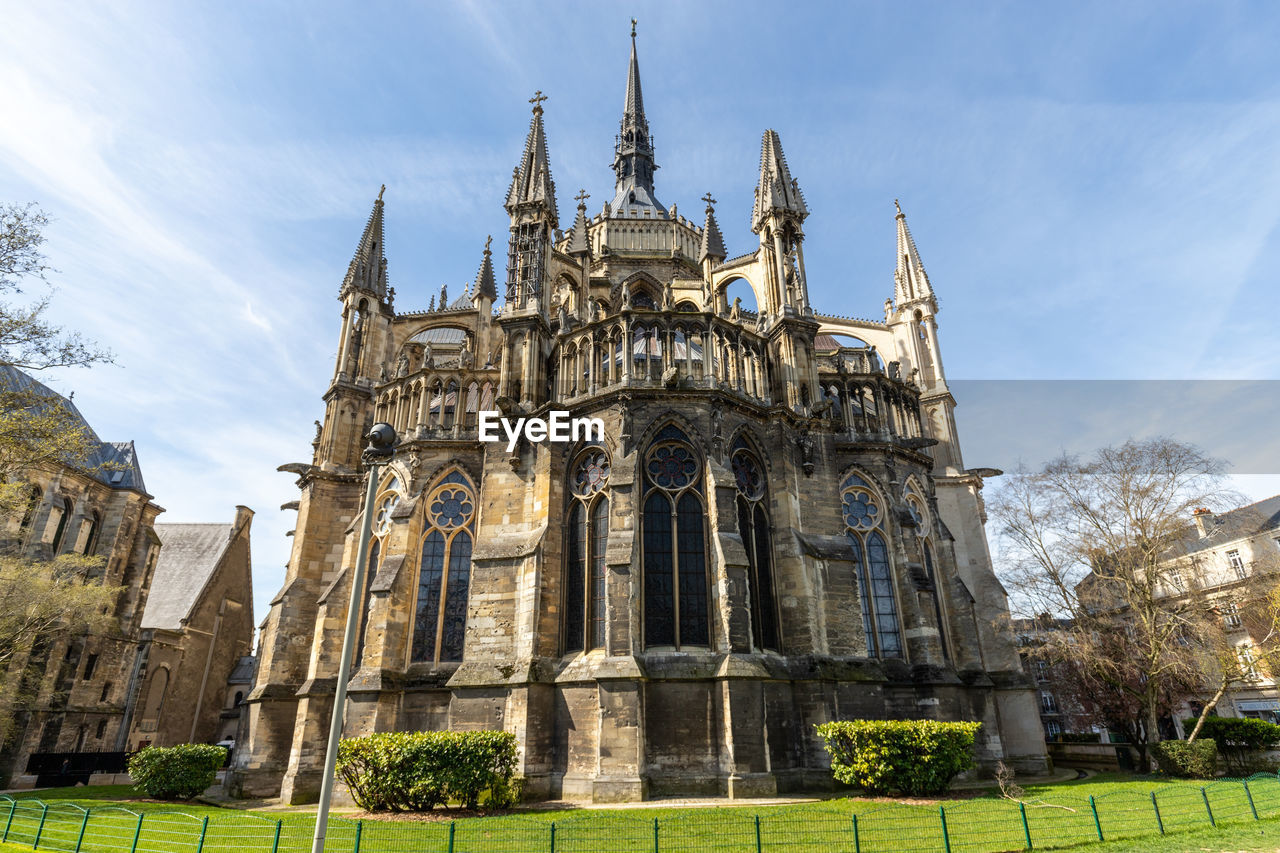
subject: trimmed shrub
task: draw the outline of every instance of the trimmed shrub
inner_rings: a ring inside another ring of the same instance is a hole
[[[367,811],[427,811],[438,805],[456,802],[468,808],[478,808],[482,794],[488,792],[488,804],[493,807],[507,807],[518,800],[523,785],[514,776],[516,761],[516,739],[512,733],[489,731],[465,732],[388,732],[341,740],[337,761],[337,774],[347,785],[355,802]]]
[[[1220,754],[1232,772],[1245,774],[1258,770],[1274,770],[1274,762],[1267,762],[1260,753],[1280,743],[1280,726],[1262,720],[1246,718],[1231,718],[1211,716],[1206,719],[1197,739],[1211,739],[1216,742]],[[1193,731],[1196,719],[1184,720],[1184,727],[1187,732]]]
[[[148,747],[129,757],[127,768],[136,790],[152,798],[167,800],[189,800],[201,794],[215,782],[217,772],[225,763],[228,751],[220,746],[201,744],[184,744],[171,747]]]
[[[1199,738],[1193,742],[1178,740],[1162,741],[1151,746],[1152,753],[1160,770],[1170,776],[1181,778],[1213,779],[1217,768],[1217,748],[1213,739]]]
[[[935,794],[945,791],[954,776],[973,766],[972,750],[981,722],[941,722],[929,720],[877,721],[834,721],[815,727],[832,759],[833,774],[838,781],[855,785],[873,793]]]

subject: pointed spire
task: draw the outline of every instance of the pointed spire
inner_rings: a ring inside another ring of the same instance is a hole
[[[722,236],[714,214],[714,205],[716,201],[709,192],[701,199],[707,203],[703,234],[698,260],[699,264],[709,258],[723,261],[727,256]]]
[[[895,302],[899,306],[907,302],[934,298],[934,293],[913,238],[907,225],[905,215],[895,198],[897,241],[897,264],[895,272]]]
[[[567,250],[570,255],[586,254],[590,252],[590,246],[588,226],[586,215],[586,200],[590,197],[583,188],[575,198],[579,202],[575,221],[571,231]]]
[[[384,183],[380,190],[343,282],[341,293],[346,293],[348,289],[355,288],[374,292],[380,299],[387,294],[387,265],[384,247],[384,228],[383,195],[386,188]]]
[[[475,293],[477,297],[482,295],[488,298],[492,304],[497,301],[497,293],[493,267],[491,257],[491,251],[492,235],[486,239],[482,262],[475,280]]]
[[[752,231],[759,234],[766,218],[775,211],[791,214],[803,220],[809,213],[802,193],[797,182],[791,176],[783,152],[779,136],[776,131],[769,129],[764,134],[762,142],[760,178],[756,189],[752,218]]]
[[[542,102],[548,98],[539,90],[530,101],[534,105],[532,118],[521,161],[514,171],[512,183],[507,196],[506,207],[509,214],[513,214],[516,208],[523,205],[539,205],[549,211],[552,228],[558,224],[558,215],[555,197],[555,186],[551,175],[547,145],[542,117],[543,113]]]
[[[654,172],[658,168],[654,160],[654,151],[644,108],[636,48],[636,20],[632,18],[631,47],[623,115],[615,145],[615,195],[611,207],[616,216],[626,218],[632,208],[648,209],[648,217],[667,218],[670,216],[654,196]]]

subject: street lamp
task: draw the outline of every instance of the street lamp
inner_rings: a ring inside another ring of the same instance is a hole
[[[361,531],[359,537],[346,624],[339,666],[314,834],[312,853],[323,853],[327,828],[329,808],[332,796],[338,748],[344,721],[347,684],[350,677],[351,656],[363,601],[361,595],[364,585],[376,492],[380,465],[394,454],[396,435],[393,427],[385,423],[377,423],[365,437],[369,444],[362,453],[362,460],[368,469],[368,474]]]

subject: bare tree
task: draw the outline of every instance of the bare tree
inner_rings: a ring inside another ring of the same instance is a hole
[[[1237,503],[1239,497],[1225,488],[1225,464],[1194,447],[1164,437],[1104,448],[1088,459],[1063,455],[1036,472],[1021,470],[1008,477],[988,504],[1003,540],[1004,579],[1011,591],[1011,606],[1022,615],[1060,620],[1057,630],[1045,632],[1039,653],[1065,673],[1077,705],[1100,722],[1126,733],[1145,759],[1148,745],[1160,740],[1159,719],[1204,687],[1205,663],[1219,651],[1212,628],[1219,623],[1212,601],[1195,589],[1181,561],[1173,558],[1187,537],[1195,508]]]

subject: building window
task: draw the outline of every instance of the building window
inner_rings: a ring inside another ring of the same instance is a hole
[[[748,557],[748,592],[753,642],[756,648],[780,651],[778,619],[772,570],[771,526],[767,511],[767,486],[759,458],[752,452],[744,439],[740,437],[735,443],[731,463],[738,491],[736,500],[739,531]]]
[[[96,739],[100,740],[104,737],[106,729],[106,720],[101,720],[97,723],[96,734]]]
[[[641,518],[644,609],[644,637],[646,646],[706,646],[710,645],[708,611],[708,580],[706,566],[705,512],[701,483],[701,465],[687,437],[675,426],[667,426],[658,433],[646,454],[643,468],[645,493]]]
[[[846,527],[846,535],[852,547],[857,585],[861,602],[868,656],[900,658],[903,654],[894,583],[885,533],[884,503],[866,480],[857,474],[852,474],[843,482],[841,493],[842,512]]]
[[[25,529],[30,526],[39,507],[43,496],[42,490],[37,486],[32,486],[32,492],[24,515],[21,522],[21,527]]]
[[[108,681],[103,684],[103,686],[100,697],[100,702],[107,702],[113,685],[113,682]]]
[[[1038,660],[1034,662],[1036,680],[1043,682],[1048,680],[1049,666],[1047,662],[1042,660]]]
[[[1232,550],[1227,552],[1228,561],[1235,573],[1238,579],[1245,579],[1248,575],[1243,561],[1238,550]]]
[[[152,676],[148,687],[141,717],[144,731],[155,731],[158,718],[163,706],[169,678],[169,670],[163,667],[156,670]]]
[[[1049,691],[1040,691],[1040,697],[1042,713],[1050,714],[1054,714],[1058,713],[1058,708],[1055,697]]]
[[[1047,740],[1055,740],[1059,738],[1062,733],[1062,726],[1056,721],[1051,721],[1044,722],[1044,728]]]
[[[50,539],[51,549],[54,554],[58,554],[65,533],[67,522],[71,513],[71,501],[67,498],[63,498],[51,509],[46,531],[53,527],[52,539]]]
[[[463,656],[476,508],[475,491],[469,480],[460,471],[454,471],[439,482],[426,501],[426,520],[429,528],[422,539],[414,633],[410,660],[433,663],[461,661]]]
[[[597,447],[592,447],[581,456],[573,470],[570,488],[572,495],[568,516],[565,591],[565,652],[604,648],[606,644],[607,574],[605,563],[608,534],[609,498],[605,492],[610,472],[609,454]]]
[[[76,552],[86,556],[92,555],[95,548],[100,524],[100,518],[97,512],[93,512],[89,517],[82,519],[74,547]]]
[[[1245,680],[1259,680],[1261,676],[1258,669],[1258,662],[1253,648],[1249,643],[1236,648],[1236,654],[1241,672]]]
[[[1223,623],[1226,628],[1233,629],[1237,629],[1241,627],[1241,620],[1238,605],[1234,602],[1228,602],[1223,609]]]
[[[98,654],[91,654],[87,656],[83,677],[82,675],[83,680],[90,680],[93,676],[98,658]]]

